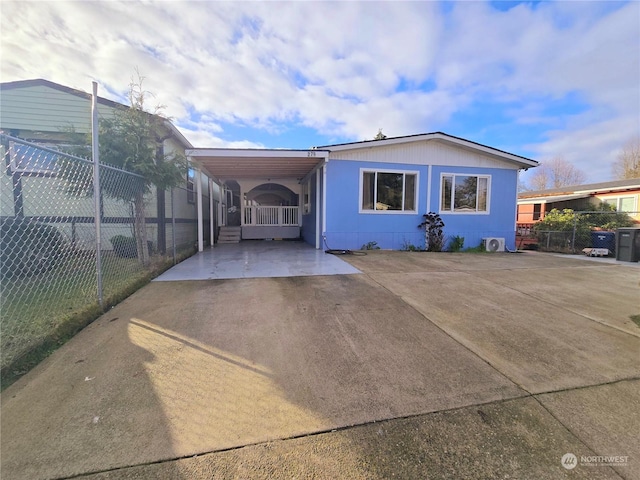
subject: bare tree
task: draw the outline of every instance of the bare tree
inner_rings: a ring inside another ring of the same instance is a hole
[[[613,176],[618,179],[627,179],[640,178],[640,136],[637,136],[627,141],[617,159],[612,166]]]
[[[585,182],[586,178],[585,173],[563,158],[561,157],[556,157],[548,161],[543,162],[541,166],[536,168],[530,180],[530,185],[533,190],[543,190],[553,188],[559,188],[572,185],[579,185]]]

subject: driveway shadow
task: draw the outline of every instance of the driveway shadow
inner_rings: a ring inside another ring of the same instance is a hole
[[[173,282],[154,282],[130,297],[81,333],[31,373],[4,392],[2,408],[3,478],[50,478],[138,465],[147,472],[163,472],[175,478],[193,478],[195,461],[186,458],[215,452],[242,463],[218,465],[225,477],[253,476],[249,463],[255,454],[285,467],[287,457],[296,465],[296,453],[275,446],[276,459],[264,449],[281,439],[290,439],[304,451],[318,447],[305,435],[322,433],[338,440],[323,451],[328,455],[337,448],[351,456],[343,461],[366,478],[382,478],[402,466],[407,456],[426,459],[440,448],[456,450],[461,458],[470,455],[482,463],[482,453],[469,435],[496,442],[486,450],[496,455],[504,446],[494,435],[519,438],[518,449],[530,447],[548,462],[555,453],[550,447],[566,448],[578,442],[520,387],[524,377],[535,383],[527,369],[505,368],[509,342],[517,342],[517,329],[503,329],[507,336],[500,334],[500,324],[509,325],[501,290],[482,300],[481,316],[475,315],[468,296],[460,295],[460,285],[468,285],[469,273],[457,272],[452,281],[445,273],[384,274],[377,264],[372,275],[356,275]],[[390,419],[401,419],[408,431],[384,422],[379,433],[375,426]],[[152,466],[167,459],[180,459],[159,470]],[[593,378],[608,378],[608,367],[595,373]],[[557,436],[559,443],[543,444],[546,435]],[[451,458],[430,459],[445,468]],[[382,455],[389,459],[386,466],[372,460]],[[568,357],[557,354],[551,361],[563,362]],[[451,438],[436,439],[429,429]],[[474,338],[473,321],[482,327]],[[485,472],[509,471],[493,466]],[[544,344],[535,345],[544,356]],[[623,363],[630,354],[621,351]],[[523,459],[520,472],[528,471]],[[328,457],[317,453],[317,462]],[[539,426],[529,437],[525,432]],[[489,329],[496,335],[482,336]],[[359,429],[341,429],[360,424]]]
[[[29,373],[3,392],[1,426],[2,479],[29,478],[60,478],[89,472],[107,470],[137,463],[148,456],[141,452],[151,452],[154,459],[176,458],[165,408],[156,392],[157,387],[147,368],[159,359],[151,352],[129,341],[131,325],[121,308],[115,308],[85,329]]]

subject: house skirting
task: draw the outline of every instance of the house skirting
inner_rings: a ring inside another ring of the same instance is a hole
[[[300,237],[300,226],[242,226],[242,239],[266,239],[279,238],[294,239]]]

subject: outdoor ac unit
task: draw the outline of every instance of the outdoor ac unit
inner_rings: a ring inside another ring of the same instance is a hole
[[[489,237],[484,239],[484,244],[486,251],[491,252],[505,252],[505,238]]]

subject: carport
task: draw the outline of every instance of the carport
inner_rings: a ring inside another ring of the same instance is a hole
[[[221,201],[216,212],[214,208],[213,194],[209,195],[210,218],[217,218],[217,225],[228,226],[228,210],[237,207],[240,211],[238,220],[244,238],[298,238],[303,214],[315,216],[315,248],[321,248],[321,236],[325,226],[324,211],[324,186],[320,186],[322,174],[316,176],[314,205],[319,206],[312,211],[307,208],[311,201],[308,188],[304,188],[312,174],[317,170],[323,170],[328,159],[329,150],[241,149],[209,148],[186,149],[187,159],[196,171],[195,185],[198,222],[198,249],[201,253],[204,248],[203,196],[202,173],[209,175],[209,190],[212,194],[218,187]],[[285,191],[291,191],[291,198],[278,204],[273,199],[265,204],[250,194],[265,185],[279,186]],[[238,191],[234,192],[227,186],[233,182],[238,185]],[[214,233],[212,221],[209,237],[213,246]]]
[[[159,276],[153,281],[212,280],[220,279],[296,277],[303,276],[355,274],[362,273],[358,269],[335,255],[325,254],[325,252],[301,241],[268,241],[250,240],[235,244],[224,244],[209,248],[181,262]]]

